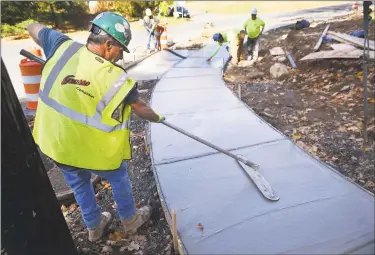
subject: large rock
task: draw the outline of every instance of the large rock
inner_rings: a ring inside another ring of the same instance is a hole
[[[280,78],[284,77],[289,74],[288,67],[286,65],[279,63],[275,63],[274,65],[270,67],[270,73],[272,77],[277,79]]]

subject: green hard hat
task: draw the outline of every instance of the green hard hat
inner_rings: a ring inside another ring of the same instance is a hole
[[[129,44],[131,40],[131,31],[129,22],[123,17],[121,15],[111,12],[104,12],[97,15],[92,22],[93,25],[95,25],[105,32],[111,36],[123,45],[125,49],[125,51],[129,53],[129,51],[127,47]]]

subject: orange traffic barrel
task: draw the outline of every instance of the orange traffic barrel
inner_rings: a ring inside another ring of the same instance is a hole
[[[160,40],[163,29],[163,27],[159,25],[157,25],[155,29],[155,35],[157,44],[157,48],[160,52],[161,48],[161,42]]]
[[[38,57],[42,57],[42,53],[40,48],[34,47],[32,48],[30,48],[29,51],[31,53]]]
[[[40,85],[42,70],[42,65],[34,61],[33,61],[26,59],[22,59],[20,65],[19,63],[19,67],[21,72],[24,88],[26,96],[26,104],[27,108],[31,110],[35,110],[37,109],[39,89],[40,89]]]
[[[161,49],[166,49],[168,48],[167,33],[167,29],[166,25],[163,25],[163,30],[161,34],[160,41],[161,45]]]

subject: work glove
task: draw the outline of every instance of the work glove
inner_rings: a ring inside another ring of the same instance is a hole
[[[160,123],[165,120],[165,117],[159,114],[157,114],[159,118],[158,119],[158,120],[154,122],[159,123]]]

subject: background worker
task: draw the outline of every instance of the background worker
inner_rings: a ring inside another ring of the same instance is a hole
[[[248,55],[248,60],[252,60],[256,62],[258,58],[259,47],[260,43],[260,37],[262,34],[265,27],[265,22],[259,18],[257,18],[257,8],[253,8],[251,12],[251,18],[247,20],[244,24],[244,28],[246,32],[248,37],[247,36],[246,48]]]
[[[240,62],[241,58],[241,54],[243,53],[243,41],[246,34],[244,30],[231,30],[220,33],[215,33],[213,36],[213,41],[218,42],[218,46],[214,52],[207,60],[207,61],[211,61],[213,57],[217,54],[223,43],[228,43],[230,49],[226,48],[231,55],[232,59],[231,58],[231,63],[236,65]]]
[[[134,231],[149,219],[152,209],[149,205],[136,210],[126,164],[124,160],[131,160],[130,129],[130,118],[132,109],[140,117],[153,122],[161,122],[164,118],[154,112],[139,96],[136,82],[128,77],[124,69],[114,63],[123,57],[123,51],[129,52],[127,47],[131,39],[130,25],[126,19],[116,13],[106,12],[96,16],[92,23],[86,46],[73,41],[66,35],[37,23],[30,24],[27,29],[34,41],[43,48],[45,54],[48,59],[43,68],[40,89],[40,94],[33,133],[35,141],[43,153],[55,161],[57,165],[62,171],[67,182],[74,192],[75,198],[81,209],[83,219],[87,226],[90,241],[96,241],[102,237],[105,228],[111,220],[112,216],[109,212],[100,213],[100,208],[97,204],[93,186],[90,181],[91,172],[110,181],[124,232]]]
[[[147,43],[146,48],[147,46],[147,52],[150,53],[150,44],[152,39],[154,45],[154,49],[157,49],[157,44],[155,32],[155,28],[158,23],[159,23],[159,19],[157,17],[153,17],[152,15],[152,11],[148,8],[147,7],[145,16],[143,19],[143,25],[145,28],[147,32]]]

